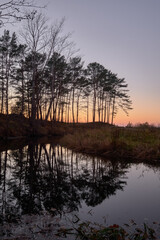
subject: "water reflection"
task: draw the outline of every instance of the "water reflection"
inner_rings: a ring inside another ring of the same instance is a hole
[[[81,206],[82,200],[88,206],[93,207],[101,203],[112,195],[116,194],[116,190],[122,190],[126,184],[126,171],[128,167],[128,164],[106,161],[93,157],[89,157],[81,154],[77,154],[69,150],[58,145],[50,144],[33,144],[33,143],[17,150],[6,150],[0,153],[0,197],[0,221],[2,225],[4,221],[9,222],[17,221],[23,214],[39,214],[45,210],[54,215],[58,213],[78,211]]]

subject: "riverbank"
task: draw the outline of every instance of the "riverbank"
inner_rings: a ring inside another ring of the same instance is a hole
[[[29,119],[24,117],[23,115],[11,114],[7,116],[3,114],[0,114],[0,139],[4,140],[5,139],[28,138],[35,137],[54,136],[63,136],[66,132],[66,128],[68,133],[69,128],[66,124],[47,121],[35,120],[34,123]]]
[[[0,117],[0,139],[3,141],[9,139],[17,139],[18,142],[20,138],[31,140],[34,137],[59,137],[59,143],[75,151],[84,153],[97,155],[106,158],[122,160],[156,162],[160,162],[160,128],[153,127],[146,124],[143,124],[137,127],[123,127],[113,126],[103,123],[78,123],[74,124],[70,123],[63,123],[46,121],[36,120],[34,124],[28,119],[23,116],[13,114],[8,116],[1,114]]]
[[[95,128],[78,129],[72,134],[66,134],[60,141],[62,145],[72,149],[76,151],[85,153],[92,154],[108,158],[123,160],[151,162],[156,162],[160,161],[160,129],[158,128],[148,126],[148,125],[144,126],[127,128],[127,127],[122,128],[120,127],[113,127],[105,125],[100,125],[99,127]]]

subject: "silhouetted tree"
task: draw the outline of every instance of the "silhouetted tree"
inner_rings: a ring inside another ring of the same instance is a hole
[[[21,34],[25,43],[17,43],[17,37],[15,33],[11,35],[6,29],[0,39],[0,98],[1,102],[0,111],[7,114],[10,112],[24,114],[31,119],[34,127],[35,119],[41,119],[64,122],[78,122],[80,113],[86,112],[87,123],[92,110],[92,121],[106,122],[113,124],[116,115],[119,109],[122,109],[127,115],[132,105],[128,91],[128,86],[124,78],[118,78],[117,74],[113,73],[100,64],[96,62],[88,64],[86,69],[83,68],[83,63],[81,57],[70,57],[72,42],[69,41],[70,34],[64,35],[62,33],[64,23],[64,19],[49,28],[45,16],[40,13],[36,13],[33,18],[28,18]]]

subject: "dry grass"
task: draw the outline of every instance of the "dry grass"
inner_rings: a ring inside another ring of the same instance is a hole
[[[19,115],[13,114],[7,116],[3,114],[0,114],[0,139],[14,138],[21,137],[30,137],[37,136],[35,137],[44,136],[60,136],[64,135],[66,130],[65,129],[66,127],[61,124],[57,124],[59,123],[52,124],[51,122],[47,121],[36,120],[33,127],[33,125],[32,123],[29,119]]]
[[[160,129],[158,128],[125,128],[104,126],[100,128],[90,129],[78,129],[72,134],[67,134],[62,138],[61,143],[66,146],[75,150],[87,153],[92,153],[100,155],[107,157],[111,157],[127,159],[147,160],[147,161],[152,160],[160,160]]]
[[[156,160],[160,160],[160,128],[156,128],[148,125],[142,125],[135,127],[128,127],[124,128],[118,127],[113,126],[102,123],[77,123],[79,124],[56,123],[44,121],[35,121],[35,127],[33,127],[30,121],[22,116],[14,115],[9,115],[8,118],[4,115],[0,114],[0,138],[4,139],[7,138],[13,138],[21,136],[25,137],[42,136],[62,136],[60,143],[72,149],[85,153],[101,155],[101,156],[122,159],[135,159],[143,161]]]

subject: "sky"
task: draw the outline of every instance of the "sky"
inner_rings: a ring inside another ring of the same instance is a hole
[[[72,32],[72,39],[76,44],[77,49],[81,49],[78,54],[82,56],[83,61],[87,64],[96,61],[114,73],[117,73],[119,78],[124,78],[128,84],[129,93],[133,104],[133,108],[128,117],[123,112],[118,112],[115,121],[116,124],[126,124],[130,122],[134,124],[147,122],[152,124],[160,124],[160,93],[159,95],[160,87],[160,0],[48,0],[48,6],[43,11],[48,17],[50,22],[57,20],[61,20],[64,16],[66,19],[64,27],[64,32]],[[37,3],[43,5],[47,3],[47,0],[37,0]]]
[[[79,53],[82,57],[86,64],[96,61],[112,71],[112,72],[117,73],[120,78],[124,77],[128,85],[129,93],[133,102],[133,110],[129,112],[129,118],[123,113],[119,112],[115,120],[115,123],[120,124],[147,122],[156,124],[160,124],[160,37],[160,0],[50,0],[45,11],[50,21],[55,21],[57,19],[66,18],[64,29],[67,32],[72,32],[72,40],[76,43],[76,47],[80,49]],[[47,1],[39,0],[43,5]]]

